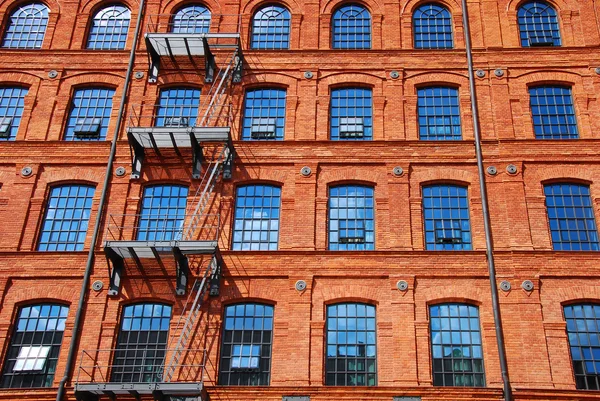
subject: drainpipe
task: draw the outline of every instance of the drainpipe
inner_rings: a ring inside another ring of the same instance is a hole
[[[120,129],[123,121],[124,110],[130,85],[131,77],[134,65],[135,57],[135,52],[137,47],[141,29],[145,0],[140,0],[136,28],[124,84],[118,114],[105,174],[103,186],[89,250],[87,260],[86,267],[81,287],[79,300],[72,333],[64,374],[59,384],[56,401],[62,401],[65,391],[66,383],[71,373],[75,356],[86,297],[94,263],[95,249],[98,238],[109,185],[110,182]]]
[[[496,277],[492,238],[485,177],[481,144],[481,139],[475,82],[468,13],[467,4],[467,0],[462,0],[462,6],[464,31],[468,69],[469,86],[474,128],[474,138],[476,153],[480,191],[482,202],[482,207],[486,245],[486,257],[488,265],[494,319],[498,351],[500,363],[504,397],[504,401],[511,401],[512,397],[507,365],[502,325],[498,295],[497,281]]]

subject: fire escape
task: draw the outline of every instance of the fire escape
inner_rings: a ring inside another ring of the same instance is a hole
[[[174,221],[172,216],[157,216],[157,231],[152,239],[136,237],[140,229],[141,215],[109,215],[104,246],[110,272],[109,296],[119,295],[126,263],[133,263],[141,269],[144,259],[152,259],[160,263],[167,259],[176,262],[176,295],[185,295],[191,275],[190,265],[198,255],[209,263],[199,264],[200,275],[196,278],[177,324],[170,329],[169,349],[160,350],[163,362],[159,365],[146,364],[146,351],[117,364],[113,354],[123,350],[83,350],[76,377],[75,392],[78,400],[98,400],[103,395],[113,399],[123,396],[139,399],[143,396],[151,396],[156,400],[207,400],[203,379],[207,350],[190,348],[191,343],[206,295],[218,296],[222,265],[218,244],[221,216],[208,213],[216,184],[222,179],[230,179],[233,166],[234,154],[231,138],[231,111],[228,98],[232,83],[240,83],[243,65],[240,42],[240,16],[213,15],[206,26],[199,30],[192,26],[195,20],[186,23],[185,29],[173,30],[171,25],[173,16],[156,16],[157,21],[168,20],[167,29],[151,22],[145,37],[149,60],[149,82],[156,82],[160,69],[169,63],[177,65],[178,60],[204,64],[204,79],[210,86],[209,92],[203,94],[195,124],[190,124],[192,118],[175,113],[162,119],[159,125],[155,106],[149,115],[143,114],[149,107],[133,106],[127,132],[132,158],[132,179],[139,178],[147,156],[161,156],[161,152],[174,152],[182,158],[182,149],[191,154],[192,177],[200,182],[192,201],[187,204],[185,216],[181,221]],[[111,380],[114,371],[126,369],[129,374],[117,382]],[[206,20],[197,19],[198,23],[206,24]]]

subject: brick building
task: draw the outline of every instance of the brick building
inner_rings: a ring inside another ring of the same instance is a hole
[[[302,400],[600,400],[600,289],[596,216],[600,216],[600,104],[600,0],[466,0],[469,15],[460,0],[260,1],[129,1],[13,0],[0,2],[2,40],[0,58],[0,314],[1,400],[103,399]]]

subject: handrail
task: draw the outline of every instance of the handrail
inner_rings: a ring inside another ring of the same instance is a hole
[[[152,14],[148,16],[147,33],[179,33],[196,34],[219,33],[241,33],[242,19],[242,14],[218,14],[198,15],[197,18],[192,17],[182,18],[176,18],[177,14]]]
[[[127,128],[161,128],[165,127],[178,128],[204,127],[208,126],[215,127],[230,127],[232,124],[232,112],[233,106],[229,100],[223,101],[216,101],[210,102],[205,100],[200,102],[197,108],[193,108],[189,105],[183,106],[166,106],[158,104],[134,104],[130,105],[130,111]],[[214,122],[208,125],[203,118],[208,113],[215,115]],[[206,98],[208,94],[201,97]]]

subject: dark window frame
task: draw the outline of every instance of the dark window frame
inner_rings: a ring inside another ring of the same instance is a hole
[[[575,383],[578,390],[600,390],[600,305],[596,303],[574,303],[576,304],[563,305],[563,316],[565,320],[567,339]],[[593,369],[594,375],[589,371]]]
[[[431,50],[450,49],[454,49],[453,24],[452,15],[447,7],[441,4],[433,2],[419,5],[414,11],[412,17],[413,39],[413,45],[415,49]],[[433,15],[432,12],[436,12],[438,16]],[[442,35],[441,40],[437,37]]]

